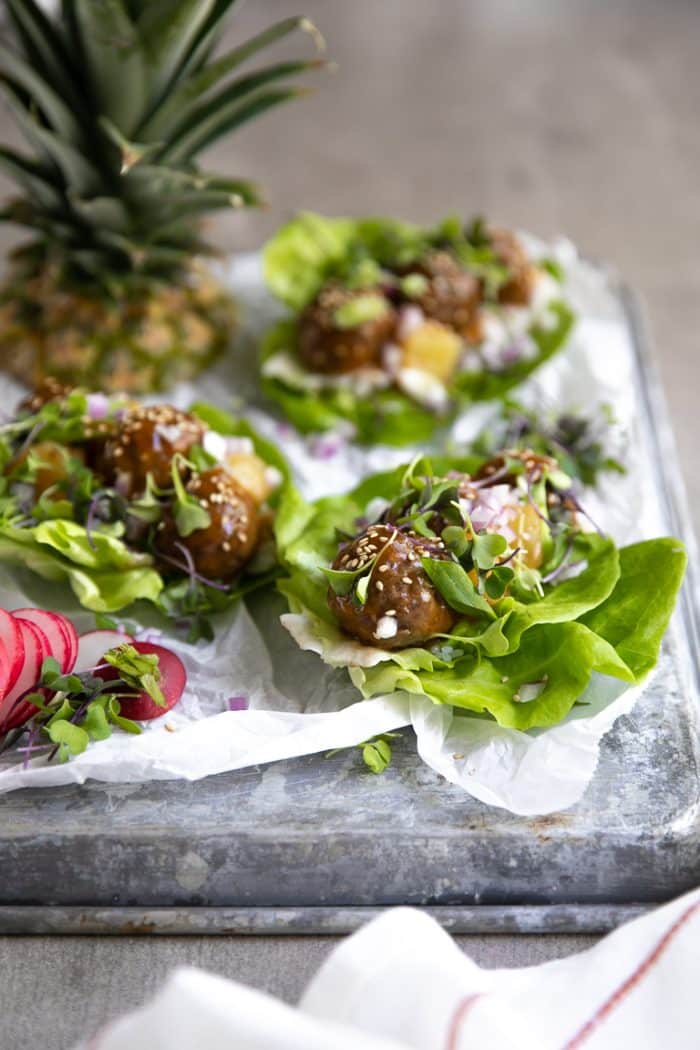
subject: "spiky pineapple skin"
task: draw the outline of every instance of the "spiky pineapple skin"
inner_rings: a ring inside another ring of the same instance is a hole
[[[30,387],[47,376],[75,385],[112,392],[142,394],[161,391],[178,382],[192,379],[230,346],[236,323],[236,306],[228,293],[202,264],[195,263],[174,283],[149,285],[139,289],[131,288],[116,296],[107,296],[96,287],[68,285],[54,268],[48,267],[26,281],[10,276],[0,290],[0,366]]]

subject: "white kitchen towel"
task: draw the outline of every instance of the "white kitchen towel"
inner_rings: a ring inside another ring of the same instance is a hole
[[[580,1050],[618,1050],[626,1046],[641,1050],[699,1050],[700,1038],[696,996],[700,980],[700,889],[619,928],[586,952],[537,966],[511,970],[482,970],[465,955],[431,917],[415,909],[399,908],[388,911],[342,943],[319,970],[296,1009],[242,985],[190,968],[177,969],[151,1003],[110,1025],[77,1050],[349,1050]]]

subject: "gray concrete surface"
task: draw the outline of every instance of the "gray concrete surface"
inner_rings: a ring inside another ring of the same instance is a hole
[[[117,938],[0,938],[0,1047],[4,1050],[28,1050],[40,1046],[46,1050],[68,1050],[81,1035],[94,1032],[108,1019],[126,1011],[153,994],[175,965],[194,965],[269,992],[293,1004],[336,943],[334,938],[269,937],[261,938]],[[459,942],[476,961],[488,968],[535,964],[582,950],[591,942],[589,937],[568,935],[554,938],[524,937],[457,938]]]
[[[257,176],[267,185],[270,210],[215,222],[214,235],[225,250],[253,247],[298,206],[334,213],[388,212],[425,221],[453,210],[482,211],[504,223],[525,226],[542,235],[566,233],[589,255],[612,261],[647,301],[695,520],[700,520],[700,475],[695,467],[700,361],[697,344],[700,315],[700,144],[699,5],[691,0],[432,0],[306,0],[255,0],[238,15],[235,32],[244,35],[301,7],[322,26],[339,71],[316,81],[313,97],[265,119],[216,152],[211,162],[223,170]],[[327,938],[185,939],[11,938],[0,940],[0,1048],[68,1047],[77,1035],[149,994],[173,965],[187,961],[293,1000],[333,945]],[[581,949],[593,941],[584,937],[464,938],[459,943],[479,962],[492,966],[526,965]],[[0,139],[12,137],[2,116]]]

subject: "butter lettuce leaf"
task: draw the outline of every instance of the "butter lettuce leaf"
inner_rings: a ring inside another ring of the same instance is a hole
[[[620,575],[618,583],[607,599],[581,617],[582,623],[608,643],[640,682],[656,663],[665,631],[675,605],[676,597],[683,578],[687,562],[687,554],[682,543],[674,538],[662,538],[637,543],[621,549],[619,553]]]
[[[498,371],[481,370],[458,373],[453,381],[453,391],[464,403],[502,399],[515,387],[522,383],[563,347],[568,340],[575,325],[576,315],[564,300],[556,299],[547,304],[546,310],[556,322],[552,327],[545,327],[536,320],[527,331],[538,351],[529,358],[522,358],[505,369]]]
[[[312,300],[338,264],[343,260],[356,233],[356,222],[350,219],[336,218],[330,219],[314,213],[302,212],[280,228],[263,250],[263,272],[266,283],[275,296],[294,310],[300,310]]]
[[[68,520],[52,520],[31,528],[19,529],[0,525],[0,560],[4,563],[25,568],[54,583],[65,579],[84,608],[97,612],[115,612],[140,600],[156,601],[164,585],[161,575],[152,565],[152,559],[147,555],[133,553],[118,539],[93,532],[91,537],[96,547],[91,548],[85,528]]]
[[[149,601],[167,616],[181,617],[182,600],[190,587],[190,578],[183,573],[175,579],[164,577],[149,553],[134,550],[119,537],[120,525],[98,525],[88,533],[85,526],[68,518],[55,517],[18,527],[11,506],[0,520],[0,562],[28,570],[51,582],[66,581],[84,608],[101,613],[118,612],[140,601]],[[280,500],[291,475],[286,460],[272,443],[260,437],[248,423],[210,405],[199,402],[191,407],[202,420],[220,434],[250,437],[257,452],[265,462],[279,470],[284,482],[269,500],[273,508]],[[266,567],[258,572],[252,571],[246,574],[226,593],[207,587],[198,597],[197,612],[207,614],[220,611],[237,601],[247,592],[269,584],[277,573],[276,567]]]
[[[577,537],[574,559],[584,563],[578,574],[545,586],[544,596],[526,601],[509,596],[493,603],[496,619],[482,629],[465,619],[448,635],[427,646],[392,651],[359,643],[342,633],[327,604],[328,581],[323,571],[337,554],[338,530],[354,534],[370,500],[378,498],[389,500],[400,490],[404,467],[367,478],[350,493],[307,503],[295,490],[285,494],[279,510],[277,538],[279,555],[285,571],[277,586],[287,600],[291,613],[282,621],[301,647],[315,652],[331,667],[347,666],[351,679],[365,698],[404,689],[522,730],[553,725],[565,717],[582,695],[593,673],[612,676],[632,685],[641,681],[655,664],[683,576],[686,557],[681,541],[670,538],[652,540],[618,549],[612,540],[592,533]],[[437,470],[470,469],[473,461],[446,457],[435,464]]]
[[[422,406],[393,385],[364,395],[356,393],[348,383],[325,385],[316,374],[306,372],[297,357],[297,326],[295,317],[277,323],[267,334],[261,346],[262,385],[266,396],[279,405],[286,416],[302,433],[331,430],[351,423],[359,442],[403,446],[423,442],[452,420],[461,405],[504,397],[565,345],[575,323],[575,315],[564,299],[554,299],[533,320],[528,331],[536,352],[500,370],[476,369],[457,373],[447,388],[449,404],[439,413]],[[264,277],[271,292],[298,316],[330,278],[360,282],[368,266],[377,272],[367,275],[369,285],[380,279],[381,268],[405,264],[432,246],[450,243],[469,251],[459,218],[451,217],[433,227],[423,227],[389,218],[373,217],[361,219],[330,218],[304,211],[285,225],[270,239],[263,252]],[[276,354],[288,354],[293,368],[274,370],[270,363]]]

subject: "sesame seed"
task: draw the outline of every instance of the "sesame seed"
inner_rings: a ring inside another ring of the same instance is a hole
[[[378,581],[377,581],[375,585],[377,590],[381,592],[382,591],[384,590],[384,586],[383,582],[380,580]]]
[[[405,577],[402,577],[402,582],[408,585],[410,585],[412,582],[411,578],[407,576],[403,576]]]

